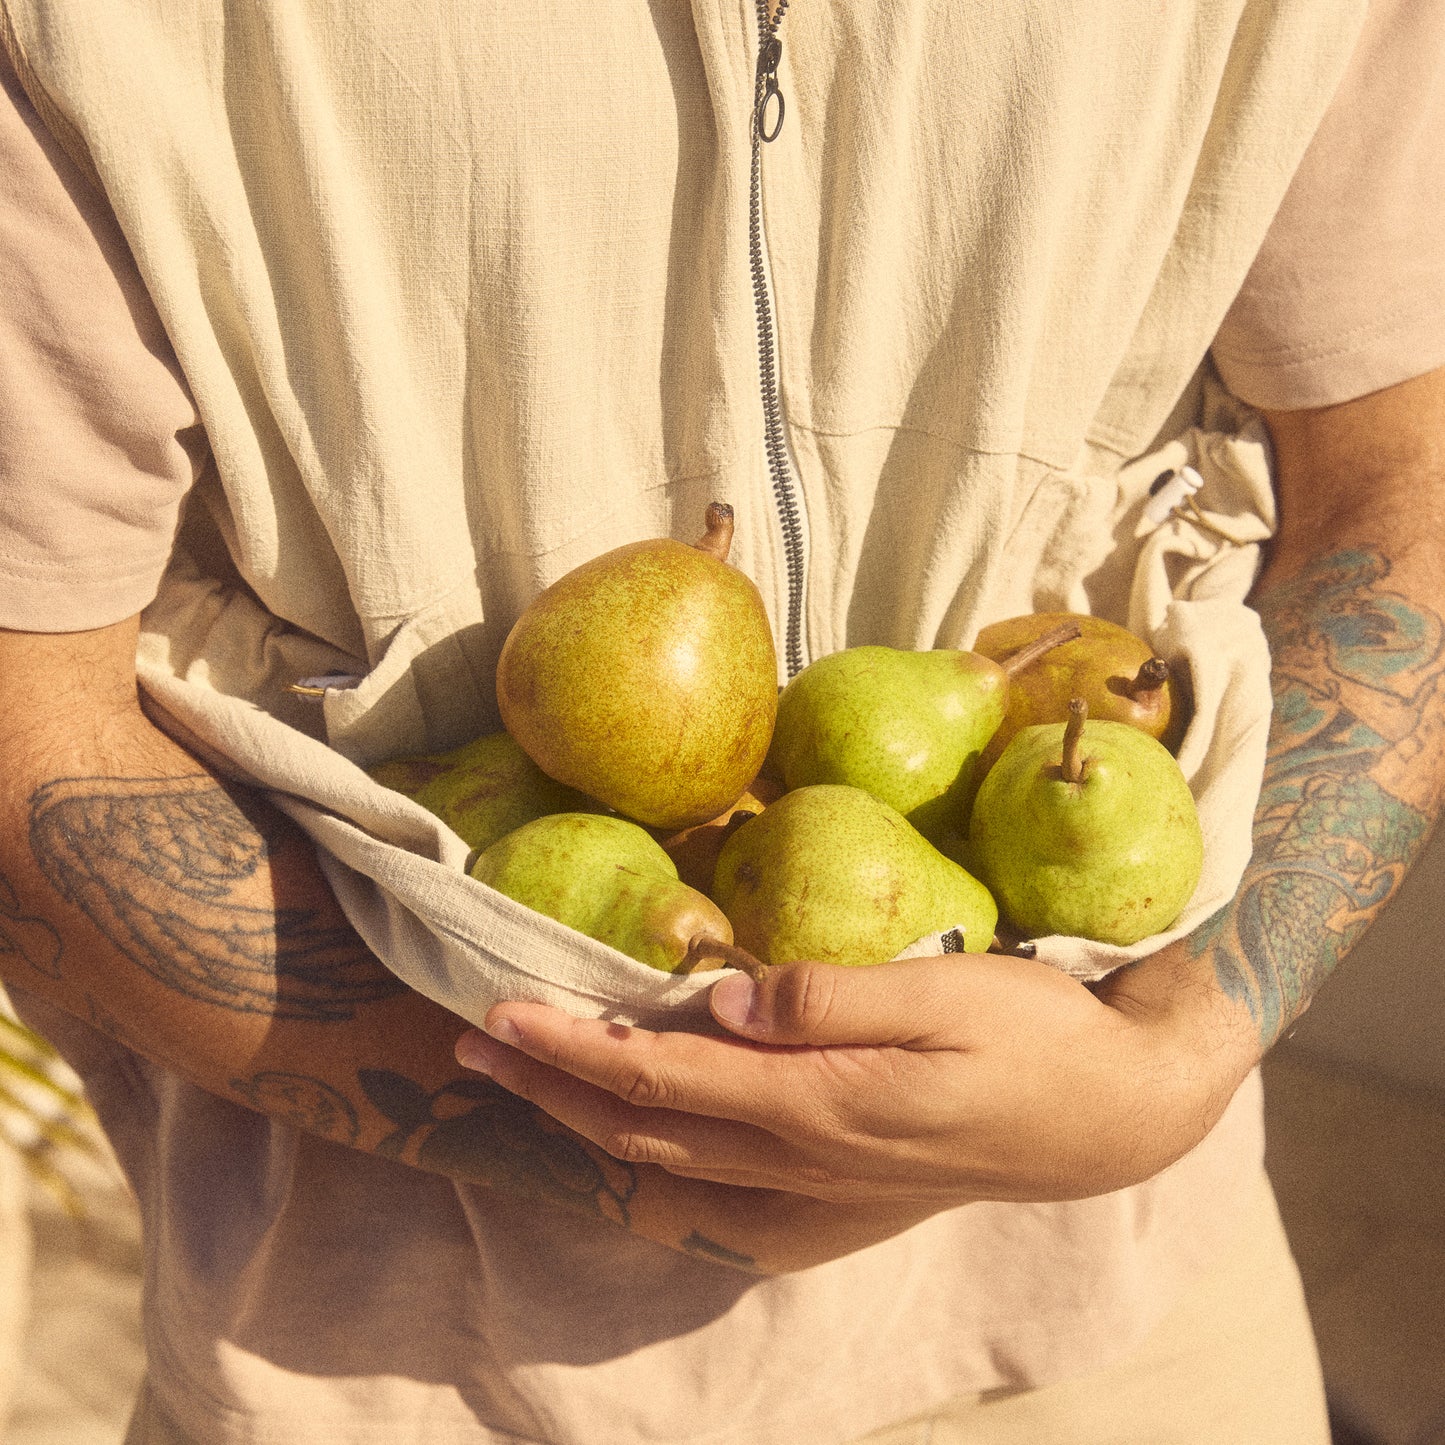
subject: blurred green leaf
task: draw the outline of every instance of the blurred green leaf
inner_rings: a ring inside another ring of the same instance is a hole
[[[51,1044],[15,1018],[7,998],[0,989],[0,1146],[16,1149],[34,1178],[53,1193],[67,1213],[83,1214],[81,1196],[65,1170],[66,1160],[74,1157],[103,1158],[93,1113],[69,1070]]]

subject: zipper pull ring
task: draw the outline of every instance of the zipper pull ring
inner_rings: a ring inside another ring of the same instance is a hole
[[[759,91],[754,114],[755,127],[761,141],[769,143],[777,137],[782,127],[785,111],[785,101],[777,80],[777,69],[781,56],[781,43],[776,34],[768,32],[760,48],[757,72]],[[770,103],[776,101],[772,126],[768,124]]]

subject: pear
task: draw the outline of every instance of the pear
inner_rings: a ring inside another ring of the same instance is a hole
[[[682,881],[704,893],[710,894],[717,860],[723,845],[731,833],[782,795],[782,785],[773,778],[757,777],[742,796],[715,818],[659,838],[662,846],[676,867]]]
[[[1028,726],[1013,739],[981,783],[973,809],[970,852],[1006,918],[1027,936],[1066,934],[1125,946],[1171,927],[1193,894],[1202,869],[1203,841],[1194,800],[1178,763],[1163,745],[1140,729],[1116,721],[1087,721],[1087,706],[1081,697],[1072,701],[1069,723]]]
[[[528,822],[483,850],[469,866],[471,876],[530,908],[610,946],[655,969],[670,972],[720,966],[731,959],[732,927],[711,899],[682,883],[665,851],[643,828],[624,819],[600,814],[557,813]]]
[[[1014,655],[1007,667],[973,652],[948,649],[909,651],[880,646],[858,646],[817,659],[789,682],[780,697],[769,768],[790,790],[817,784],[841,784],[863,789],[902,814],[935,845],[943,845],[951,832],[961,832],[973,791],[977,761],[1003,719],[1010,676],[1077,631],[1069,624]]]
[[[586,811],[600,806],[543,773],[507,732],[497,732],[483,736],[450,751],[401,757],[374,766],[367,771],[374,780],[408,796],[439,817],[475,850],[481,850],[524,823],[551,813]]]
[[[821,783],[789,792],[738,828],[724,844],[716,869],[713,894],[732,924],[736,943],[770,965],[805,959],[855,966],[887,961],[920,936],[961,927],[966,952],[985,952],[993,940],[998,911],[984,885],[940,853],[894,809],[859,788]]]
[[[1174,750],[1183,733],[1183,711],[1178,688],[1167,665],[1142,638],[1107,619],[1084,614],[1055,611],[1020,616],[995,623],[979,631],[973,650],[1002,663],[1043,634],[1068,621],[1079,628],[1079,636],[1052,649],[1028,667],[1013,672],[1007,694],[1004,719],[986,750],[979,771],[987,771],[1013,736],[1026,726],[1067,722],[1070,699],[1083,696],[1091,718],[1126,723],[1150,734]]]
[[[726,559],[733,531],[732,508],[715,502],[707,510],[707,534],[694,546],[660,538],[621,546],[572,570],[540,594],[518,618],[502,648],[497,671],[497,697],[504,725],[545,773],[646,825],[673,830],[714,818],[742,795],[766,756],[777,707],[777,663],[768,619],[758,588]]]

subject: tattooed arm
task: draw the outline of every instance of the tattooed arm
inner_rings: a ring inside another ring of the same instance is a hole
[[[1445,796],[1445,614],[1445,370],[1334,408],[1267,415],[1276,453],[1281,519],[1279,536],[1252,597],[1271,647],[1274,711],[1261,799],[1255,815],[1253,854],[1234,901],[1188,939],[1120,978],[1120,992],[1157,1007],[1166,992],[1213,982],[1247,1051],[1261,1055],[1309,1005],[1309,1000],[1396,891],[1434,826]]]
[[[136,623],[55,636],[0,632],[0,979],[46,999],[207,1090],[339,1143],[620,1225],[648,1239],[737,1268],[771,1271],[814,1264],[896,1232],[919,1217],[915,1208],[881,1214],[825,1208],[784,1195],[678,1179],[658,1169],[620,1162],[490,1082],[462,1073],[451,1054],[462,1020],[402,985],[361,945],[321,877],[308,838],[260,797],[217,780],[144,717],[133,680]]]
[[[909,960],[860,970],[805,963],[771,971],[755,989],[740,974],[714,986],[713,1014],[755,1049],[722,1057],[716,1040],[603,1029],[534,1004],[500,1004],[487,1019],[491,1035],[467,1034],[458,1055],[624,1159],[663,1163],[692,1177],[801,1190],[835,1200],[931,1198],[941,1207],[974,1199],[1050,1200],[1103,1193],[1147,1178],[1182,1156],[1215,1124],[1240,1082],[1391,896],[1430,829],[1445,789],[1445,700],[1441,618],[1445,613],[1445,369],[1340,407],[1268,417],[1276,447],[1281,528],[1253,597],[1271,645],[1276,706],[1252,857],[1235,900],[1194,934],[1089,989],[1035,961],[985,956]]]

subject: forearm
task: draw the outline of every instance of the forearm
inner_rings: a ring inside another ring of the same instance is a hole
[[[1170,991],[1177,1009],[1209,1011],[1243,1068],[1255,1061],[1294,1020],[1391,897],[1428,836],[1445,793],[1445,666],[1441,618],[1445,608],[1438,558],[1445,459],[1430,427],[1411,429],[1408,412],[1390,427],[1390,408],[1440,400],[1445,389],[1437,376],[1319,416],[1273,416],[1282,498],[1282,533],[1252,596],[1271,650],[1274,706],[1262,792],[1255,815],[1253,852],[1235,899],[1187,939],[1131,970],[1118,986],[1127,993]]]
[[[458,1068],[452,1049],[464,1021],[400,984],[356,937],[321,876],[308,838],[260,797],[219,780],[143,716],[130,683],[114,678],[116,657],[133,657],[134,633],[77,638],[0,636],[0,974],[211,1092],[346,1146],[386,1155],[423,1169],[613,1222],[652,1240],[742,1267],[787,1268],[813,1261],[790,1251],[786,1231],[769,1233],[779,1200],[617,1161],[503,1089]]]

